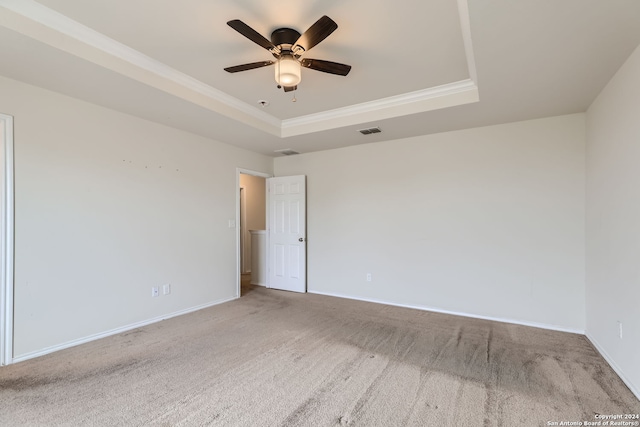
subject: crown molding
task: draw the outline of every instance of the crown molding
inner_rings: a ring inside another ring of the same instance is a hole
[[[461,30],[470,79],[345,107],[293,118],[281,120],[242,101],[123,44],[33,0],[0,0],[0,24],[21,34],[127,77],[268,133],[283,138],[439,109],[479,101],[475,64],[471,40],[467,0],[457,0]]]
[[[461,81],[389,97],[314,114],[283,120],[282,125],[282,136],[287,137],[334,128],[358,124],[368,121],[380,120],[459,105],[479,101],[478,88],[470,78]]]
[[[472,43],[470,21],[468,5],[468,0],[458,0],[458,8],[460,21],[461,33],[463,40],[468,71],[470,78],[476,85],[478,84],[476,67],[475,62],[475,57]]]
[[[47,7],[32,0],[0,0],[0,6],[14,14],[6,19],[2,19],[0,23],[4,26],[38,41],[59,49],[161,90],[180,96],[216,112],[259,128],[275,135],[279,135],[281,123],[278,119],[256,108],[144,54],[102,34]],[[193,95],[206,98],[198,100]],[[131,70],[129,66],[134,66],[138,70]],[[60,38],[59,33],[68,36]]]

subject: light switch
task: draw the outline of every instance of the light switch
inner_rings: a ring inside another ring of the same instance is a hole
[[[236,224],[235,220],[229,220],[228,223],[228,228],[235,228]]]

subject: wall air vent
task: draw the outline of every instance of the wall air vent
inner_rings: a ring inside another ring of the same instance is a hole
[[[300,153],[291,149],[279,149],[281,150],[275,150],[274,152],[279,154],[286,155],[287,156],[300,154]]]
[[[380,131],[382,130],[378,127],[374,127],[370,128],[362,129],[358,130],[361,134],[366,135],[378,133],[382,132]]]

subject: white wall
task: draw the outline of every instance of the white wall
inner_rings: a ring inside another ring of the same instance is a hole
[[[587,261],[586,294],[587,334],[640,399],[640,170],[640,47],[631,56],[593,103],[587,113]],[[619,321],[623,323],[623,338],[619,337]]]
[[[271,173],[272,159],[184,132],[0,77],[0,112],[15,116],[15,259],[15,331],[14,356],[20,358],[100,333],[199,306],[236,297],[236,230],[228,228],[228,220],[235,218],[236,167]],[[151,286],[172,285],[172,294],[151,298]]]
[[[358,146],[275,159],[274,169],[277,176],[304,174],[308,176],[308,287],[310,291],[456,312],[583,332],[585,324],[584,290],[585,114],[571,115]],[[366,273],[371,273],[373,281],[365,282]]]

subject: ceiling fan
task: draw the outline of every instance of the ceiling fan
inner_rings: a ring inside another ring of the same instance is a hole
[[[247,38],[267,50],[274,56],[275,60],[255,62],[225,68],[224,70],[230,73],[234,73],[269,66],[275,64],[275,78],[279,88],[283,87],[285,92],[296,90],[301,78],[301,67],[338,75],[345,76],[350,72],[352,66],[329,61],[306,58],[301,58],[303,54],[322,41],[339,27],[330,17],[323,16],[301,35],[298,31],[290,28],[279,28],[273,31],[270,41],[240,20],[234,20],[227,22],[228,25]]]

